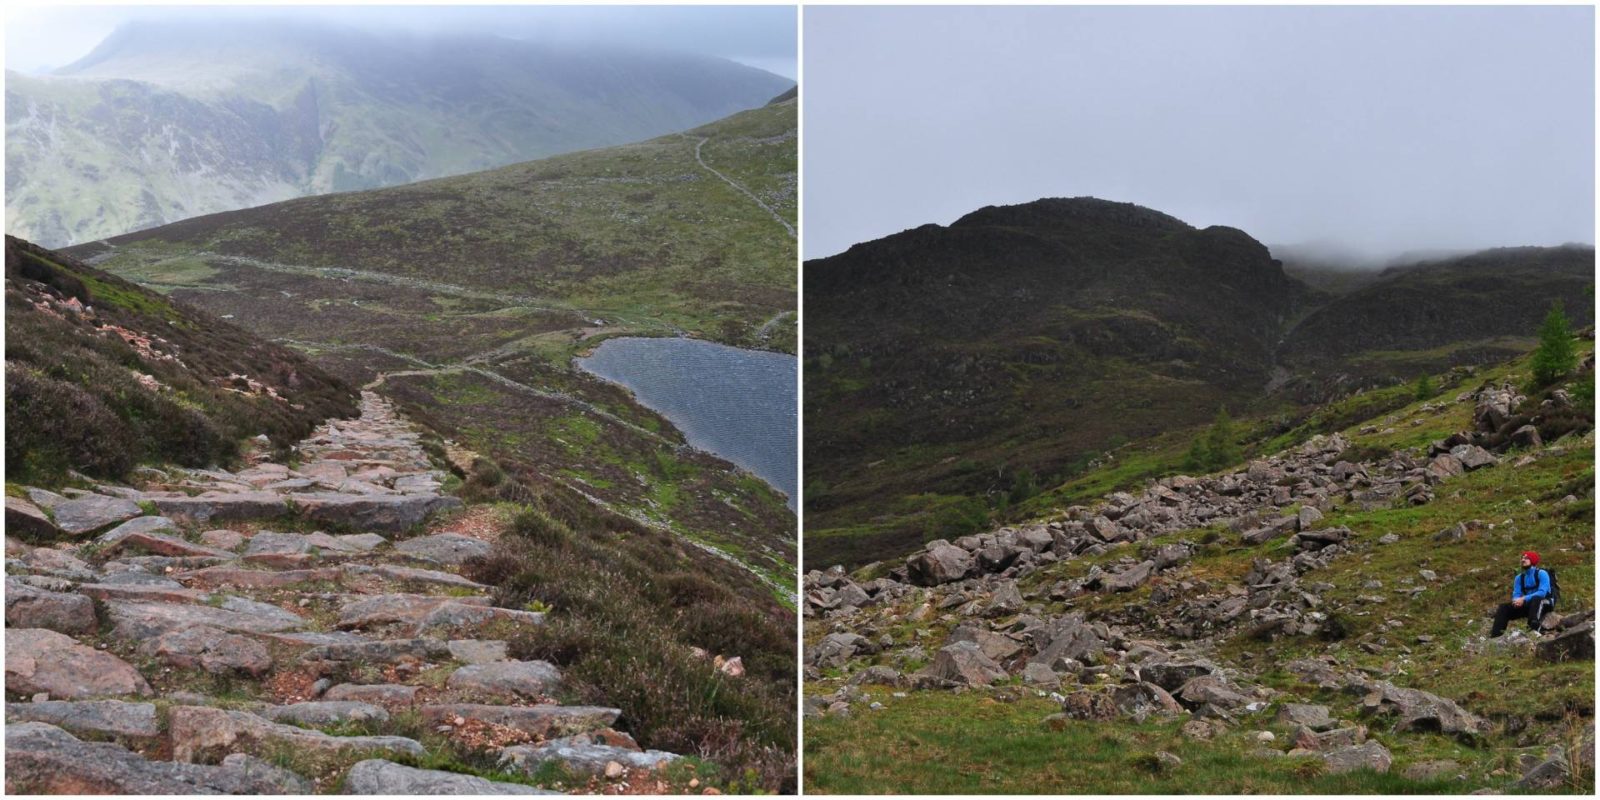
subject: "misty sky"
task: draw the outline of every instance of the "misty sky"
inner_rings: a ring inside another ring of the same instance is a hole
[[[375,31],[486,33],[512,38],[628,45],[684,51],[723,57],[794,79],[797,71],[796,14],[792,6],[459,6],[451,7],[358,5],[354,6],[188,6],[180,7],[92,6],[86,7],[38,6],[7,9],[5,68],[28,72],[63,66],[87,54],[124,20],[177,19],[278,18],[329,22]]]
[[[1237,226],[1267,244],[1332,243],[1378,257],[1412,249],[1594,242],[1595,109],[1592,7],[1228,8],[1182,7],[809,7],[805,11],[804,251],[810,259],[928,222],[946,224],[974,208],[1054,196],[1089,195],[1153,207],[1196,225]]]

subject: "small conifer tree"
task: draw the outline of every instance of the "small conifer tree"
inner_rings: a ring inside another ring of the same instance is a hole
[[[1532,357],[1532,367],[1535,384],[1542,387],[1551,384],[1570,373],[1577,365],[1578,361],[1576,349],[1569,323],[1564,313],[1561,302],[1553,303],[1539,330],[1540,342]]]
[[[1415,386],[1414,395],[1417,400],[1424,400],[1434,395],[1437,391],[1431,375],[1424,374],[1418,378]]]

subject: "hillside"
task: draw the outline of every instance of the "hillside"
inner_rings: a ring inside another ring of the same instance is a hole
[[[7,238],[6,789],[14,793],[482,794],[530,791],[683,793],[794,790],[795,616],[758,572],[672,530],[611,511],[605,503],[444,439],[428,420],[465,424],[416,397],[414,410],[335,378],[295,351],[56,252]],[[726,468],[686,452],[681,470]]]
[[[684,54],[541,44],[486,36],[373,34],[335,27],[265,20],[250,22],[130,22],[119,28],[88,56],[45,77],[7,72],[7,231],[52,246],[79,243],[192,217],[302,196],[373,188],[465,173],[567,152],[630,142],[704,124],[765,101],[793,82],[725,60]]]
[[[99,479],[123,479],[138,465],[160,461],[198,468],[239,459],[239,442],[259,435],[267,447],[282,452],[327,418],[355,414],[356,392],[351,386],[310,363],[302,354],[260,339],[235,326],[65,256],[9,236],[6,240],[6,480],[59,485],[72,470]]]
[[[1124,482],[1109,474],[1103,494],[1005,528],[932,542],[913,554],[856,569],[811,570],[806,577],[806,786],[814,793],[1352,793],[1585,792],[1594,782],[1594,378],[1592,332],[1578,344],[1583,366],[1555,386],[1527,393],[1527,358],[1455,374],[1453,386],[1362,415],[1355,399],[1315,409],[1312,419],[1345,421],[1314,435],[1309,426],[1279,437],[1268,419],[1245,419],[1258,458],[1216,474]],[[1518,623],[1502,640],[1487,640],[1489,621],[1524,550],[1536,550],[1559,576],[1563,599],[1540,636]],[[1160,439],[1129,444],[1131,449],[1163,450]]]
[[[927,225],[807,263],[806,435],[807,548],[825,563],[857,564],[910,550],[926,540],[972,533],[1035,494],[1084,476],[1129,442],[1199,425],[1225,407],[1235,414],[1283,413],[1291,428],[1311,404],[1463,364],[1484,363],[1522,352],[1551,300],[1562,299],[1579,325],[1588,322],[1591,280],[1575,277],[1593,250],[1512,250],[1386,273],[1363,288],[1337,295],[1316,290],[1289,276],[1266,248],[1239,230],[1217,227],[1200,230],[1152,209],[1079,197],[979,210],[946,227]],[[1484,281],[1479,264],[1493,261],[1508,279]],[[1508,286],[1517,286],[1515,302],[1497,302]],[[1431,335],[1425,328],[1443,315],[1450,319]]]
[[[795,214],[795,99],[744,112],[682,134],[401,187],[310,198],[190,220],[71,249],[104,269],[185,300],[306,353],[318,364],[396,400],[408,415],[500,462],[523,481],[578,491],[620,513],[721,550],[781,586],[792,586],[795,516],[773,489],[722,460],[689,448],[667,419],[638,405],[627,391],[574,368],[571,358],[613,336],[691,335],[730,344],[794,351],[795,243],[788,233]]]

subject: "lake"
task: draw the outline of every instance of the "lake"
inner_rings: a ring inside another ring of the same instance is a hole
[[[630,389],[641,404],[663,415],[681,431],[691,446],[726,459],[757,476],[787,496],[790,509],[796,509],[798,414],[796,358],[792,355],[748,350],[693,339],[624,337],[605,340],[591,355],[575,360],[581,369]]]

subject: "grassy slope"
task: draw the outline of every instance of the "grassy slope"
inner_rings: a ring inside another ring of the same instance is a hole
[[[1337,643],[1292,638],[1268,645],[1241,637],[1222,643],[1221,656],[1260,675],[1264,683],[1351,717],[1359,697],[1315,689],[1273,667],[1308,654],[1332,653],[1348,668],[1359,668],[1452,698],[1496,723],[1496,733],[1477,748],[1432,735],[1394,735],[1377,723],[1371,732],[1395,753],[1396,774],[1410,763],[1447,757],[1465,765],[1472,783],[1409,781],[1397,775],[1323,776],[1315,763],[1250,756],[1255,730],[1287,730],[1267,724],[1270,713],[1245,724],[1210,746],[1179,737],[1175,724],[1073,723],[1061,732],[1045,731],[1040,722],[1055,706],[1018,687],[1014,704],[977,693],[914,692],[900,700],[882,686],[867,691],[889,708],[878,714],[857,705],[856,716],[807,722],[807,786],[819,792],[1301,792],[1460,792],[1513,779],[1489,774],[1500,768],[1519,776],[1512,750],[1550,742],[1571,745],[1593,727],[1593,661],[1552,665],[1477,644],[1523,549],[1536,549],[1561,576],[1566,612],[1594,606],[1593,432],[1540,454],[1530,465],[1484,469],[1442,485],[1437,501],[1417,508],[1333,511],[1327,522],[1350,527],[1360,541],[1396,533],[1400,541],[1337,559],[1330,567],[1305,577],[1335,585],[1323,598],[1343,613],[1348,635]],[[1371,416],[1351,418],[1351,409],[1325,408],[1327,419],[1350,419],[1343,432],[1359,447],[1411,448],[1470,426],[1470,404],[1452,402],[1460,387]],[[1254,547],[1209,545],[1179,574],[1188,579],[1238,581],[1257,557],[1283,558],[1287,553],[1281,540]],[[1150,588],[1179,578],[1163,577],[1132,593],[1079,600],[1076,608],[1113,621],[1154,617]],[[1117,548],[1097,557],[1066,562],[1031,575],[1023,585],[1054,583],[1126,554]],[[1472,518],[1496,526],[1447,545],[1435,543],[1432,534]],[[1471,382],[1527,379],[1526,359],[1486,371]],[[1418,584],[1422,568],[1439,575],[1418,600],[1404,600],[1393,590]],[[1171,773],[1149,768],[1156,750],[1178,753],[1187,763]],[[1357,595],[1390,594],[1382,606],[1357,604]],[[1050,768],[1065,753],[1075,754],[1072,770]],[[1186,532],[1152,540],[1200,539],[1203,532]],[[914,763],[892,757],[913,747],[919,754]],[[1289,433],[1269,442],[1277,446],[1304,437]],[[1362,585],[1376,576],[1386,587],[1376,592]],[[808,624],[808,643],[827,631]],[[1139,482],[1113,479],[1105,487],[1133,486]],[[1574,505],[1556,505],[1568,493],[1580,498]],[[1379,655],[1360,648],[1363,642],[1380,646]],[[953,765],[951,769],[927,770],[929,763]]]
[[[729,343],[793,350],[793,313],[760,337],[759,328],[795,307],[795,243],[767,212],[697,164],[693,147],[705,137],[701,156],[783,213],[793,215],[795,101],[750,110],[682,135],[391,189],[318,197],[193,220],[74,250],[104,258],[101,266],[296,346],[352,382],[366,383],[387,372],[447,367],[452,371],[387,377],[379,387],[442,434],[495,457],[516,474],[578,489],[633,518],[644,519],[728,552],[774,581],[790,587],[796,554],[795,517],[769,487],[721,461],[680,447],[682,438],[664,418],[638,406],[625,391],[571,368],[572,356],[613,335],[669,335],[682,331]],[[563,392],[588,405],[559,402],[456,367],[470,365],[542,392]]]

